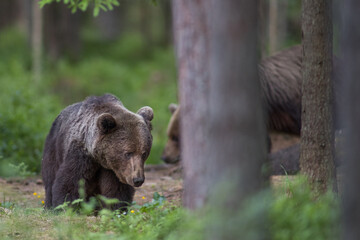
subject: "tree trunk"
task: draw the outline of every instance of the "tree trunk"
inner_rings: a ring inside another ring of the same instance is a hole
[[[360,233],[360,193],[357,189],[360,178],[360,163],[359,159],[360,153],[360,111],[358,110],[360,102],[360,83],[359,79],[360,73],[360,31],[358,24],[360,21],[360,16],[358,11],[360,8],[360,1],[356,0],[346,0],[342,7],[342,18],[341,51],[343,55],[342,70],[342,85],[340,89],[340,96],[342,96],[341,107],[339,111],[344,129],[344,140],[343,149],[344,155],[342,155],[345,170],[342,175],[343,183],[340,185],[343,186],[343,232],[342,240],[355,240],[359,239]]]
[[[159,2],[160,8],[161,8],[161,12],[163,16],[163,34],[161,42],[160,40],[161,45],[169,46],[172,42],[172,37],[171,33],[172,27],[171,5],[171,2],[168,0],[164,0]]]
[[[269,55],[272,55],[274,52],[279,51],[286,37],[287,18],[286,16],[287,4],[287,0],[270,0],[269,3]]]
[[[259,31],[258,38],[259,49],[261,54],[261,58],[264,58],[268,56],[268,51],[267,46],[268,48],[269,34],[269,5],[267,0],[259,0],[259,8],[258,27]]]
[[[303,62],[302,113],[301,146],[300,163],[301,170],[308,178],[312,188],[320,193],[325,192],[328,188],[330,180],[335,185],[334,150],[333,113],[333,93],[332,70],[332,6],[331,1],[317,0],[303,0],[302,9],[303,54],[304,54]]]
[[[173,0],[175,38],[180,88],[180,100],[182,109],[181,128],[184,174],[184,205],[191,209],[203,207],[219,189],[229,187],[230,191],[226,192],[225,199],[219,203],[222,208],[229,210],[241,206],[243,200],[260,189],[262,182],[260,168],[266,157],[265,121],[260,96],[260,86],[258,78],[257,59],[257,14],[258,10],[257,1],[239,1],[235,0],[217,1],[183,1]]]
[[[35,82],[39,82],[41,80],[42,66],[42,35],[42,11],[39,6],[38,1],[39,0],[33,0],[32,3],[32,31],[31,35],[32,51],[32,65],[33,77]]]
[[[100,33],[103,40],[108,40],[112,41],[118,39],[121,34],[123,31],[126,24],[125,20],[126,8],[126,2],[122,3],[121,2],[121,7],[117,7],[110,11],[105,12],[101,11],[97,17],[93,19],[98,28]]]
[[[20,15],[21,4],[19,0],[1,0],[0,3],[0,29],[11,26],[11,25],[16,24],[19,19]]]
[[[61,57],[65,55],[75,59],[79,56],[80,52],[81,44],[79,36],[80,30],[80,22],[82,13],[79,11],[73,15],[66,4],[54,3],[47,5],[43,8],[44,14],[44,35],[45,45],[46,51],[52,60],[56,60]]]

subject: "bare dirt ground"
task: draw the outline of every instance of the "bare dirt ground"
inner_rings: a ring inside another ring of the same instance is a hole
[[[152,200],[153,195],[156,191],[161,195],[165,196],[167,200],[177,204],[181,204],[182,186],[182,182],[181,175],[174,166],[162,164],[160,165],[147,165],[145,171],[146,181],[141,187],[136,189],[134,201],[141,205]],[[16,203],[24,207],[36,207],[42,205],[41,201],[43,201],[45,193],[40,175],[36,177],[23,179],[18,178],[4,179],[0,179],[0,202],[8,201]]]
[[[145,171],[146,182],[141,187],[136,190],[134,201],[141,205],[152,200],[153,193],[157,192],[161,195],[165,196],[167,200],[177,204],[181,204],[181,197],[183,192],[181,171],[179,167],[174,165],[159,164],[161,165],[147,165]],[[8,201],[12,201],[25,207],[32,207],[41,206],[44,199],[44,188],[40,176],[24,179],[17,178],[7,179],[0,179],[0,202]],[[276,133],[271,133],[272,145],[272,152],[282,149],[298,142],[299,138],[293,135]],[[281,184],[283,178],[279,176],[272,176],[272,182],[276,185]]]

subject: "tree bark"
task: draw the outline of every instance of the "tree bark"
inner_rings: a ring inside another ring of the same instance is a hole
[[[113,41],[119,38],[123,32],[127,23],[126,21],[127,17],[126,12],[127,14],[127,3],[126,1],[122,1],[120,7],[115,7],[113,10],[105,12],[104,11],[100,11],[99,15],[95,18],[93,18],[94,23],[96,24],[103,40],[108,40]]]
[[[32,50],[32,67],[33,77],[35,82],[40,82],[41,78],[42,68],[42,35],[43,37],[42,30],[42,11],[39,6],[38,1],[39,0],[33,0],[32,3],[32,32],[31,36]]]
[[[342,175],[343,183],[341,184],[343,192],[342,204],[343,210],[343,223],[342,240],[355,240],[359,239],[360,233],[360,193],[357,189],[360,178],[360,163],[359,159],[360,153],[360,112],[358,106],[360,103],[360,84],[359,80],[360,72],[360,31],[358,24],[360,21],[360,16],[358,11],[360,8],[360,1],[356,0],[345,0],[343,4],[341,13],[343,21],[341,25],[342,26],[341,43],[341,50],[343,57],[343,62],[341,63],[342,75],[342,82],[339,95],[342,97],[341,106],[338,112],[341,117],[341,125],[344,126],[344,139],[342,160],[345,170]]]
[[[258,42],[261,55],[261,58],[264,58],[268,56],[268,51],[269,31],[269,5],[267,0],[259,0],[259,8],[258,27],[259,31],[258,38]]]
[[[317,0],[303,0],[302,7],[302,21],[303,49],[304,59],[303,57],[302,118],[301,141],[300,166],[302,171],[308,178],[312,188],[320,193],[327,191],[330,180],[335,186],[334,149],[333,112],[333,92],[332,69],[332,6],[331,1]]]
[[[277,51],[279,51],[286,37],[287,19],[286,15],[287,5],[287,0],[270,0],[269,3],[269,55],[271,55]]]
[[[174,26],[180,90],[180,100],[182,109],[181,128],[182,153],[184,169],[184,205],[191,209],[203,207],[217,193],[219,189],[229,187],[230,191],[218,202],[220,206],[229,210],[242,204],[244,199],[250,196],[259,190],[262,184],[261,167],[266,157],[265,121],[260,96],[260,84],[258,78],[257,57],[257,18],[258,6],[257,1],[233,0],[220,1],[214,0],[183,1],[173,0],[174,20]]]
[[[67,5],[54,2],[48,5],[45,5],[43,9],[44,15],[44,36],[46,52],[50,57],[54,61],[65,55],[75,59],[80,55],[81,42],[79,37],[80,31],[80,22],[82,14],[79,10],[73,15],[67,6]]]
[[[11,25],[16,24],[20,17],[20,14],[21,4],[19,0],[4,0],[0,1],[0,29],[11,26]]]

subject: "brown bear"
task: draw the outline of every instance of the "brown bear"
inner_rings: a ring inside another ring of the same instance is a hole
[[[109,198],[117,198],[120,202],[111,208],[113,209],[123,207],[132,202],[134,194],[134,188],[142,185],[145,179],[144,174],[144,162],[148,157],[152,145],[151,124],[153,117],[153,110],[149,107],[143,107],[136,114],[126,109],[120,101],[113,95],[107,94],[102,96],[94,96],[86,98],[83,102],[76,103],[64,109],[53,123],[45,142],[42,164],[42,176],[45,187],[46,198],[45,203],[45,208],[53,208],[67,201],[72,201],[79,198],[78,187],[79,180],[83,179],[87,199],[99,194]]]
[[[268,118],[268,128],[271,130],[282,131],[299,135],[301,126],[301,91],[302,77],[301,73],[302,55],[302,50],[300,45],[298,45],[279,52],[269,57],[263,59],[259,64],[258,68],[263,97]],[[168,139],[161,158],[167,163],[177,163],[180,159],[180,131],[179,127],[180,109],[175,104],[168,107],[172,113],[172,115],[167,129]]]
[[[169,104],[169,109],[172,115],[168,125],[167,132],[168,139],[164,149],[161,157],[164,162],[172,164],[178,162],[180,159],[180,107],[177,106],[179,105],[173,104]]]
[[[268,157],[269,159],[269,165],[271,175],[295,174],[300,170],[299,161],[299,157],[300,153],[299,144],[296,144],[289,147],[280,150],[274,153],[269,153]],[[164,162],[170,164],[174,164],[180,161],[180,156],[180,126],[179,122],[180,114],[180,107],[175,104],[170,104],[169,109],[172,114],[167,130],[168,140],[165,147],[161,157]]]
[[[268,126],[269,130],[282,131],[299,135],[301,127],[301,91],[302,77],[301,73],[302,55],[302,50],[300,45],[298,45],[279,52],[262,60],[259,64],[259,75],[262,91],[262,96],[264,100],[268,118]],[[172,104],[169,108],[172,114],[167,130],[168,140],[164,149],[162,156],[163,161],[167,163],[177,163],[180,159],[180,127],[179,123],[180,115],[180,108]],[[285,173],[284,169],[289,173],[296,173],[299,169],[298,156],[298,147],[293,147],[287,149],[281,150],[275,154],[270,154],[269,157],[272,170],[272,174],[278,174]],[[287,159],[283,156],[291,156],[291,159]]]

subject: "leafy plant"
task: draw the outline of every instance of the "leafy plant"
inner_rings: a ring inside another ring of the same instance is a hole
[[[119,6],[120,5],[118,0],[63,0],[63,3],[68,5],[72,12],[73,13],[74,13],[79,9],[82,11],[86,11],[91,4],[93,7],[93,13],[94,17],[98,16],[100,10],[106,11],[111,10],[115,7]],[[42,0],[38,2],[41,8],[47,4],[49,4],[53,2],[57,2],[58,3],[62,1],[60,0]],[[151,2],[155,5],[157,5],[157,0],[151,0]]]
[[[279,192],[277,194],[270,209],[270,218],[272,239],[277,240],[293,239],[294,240],[319,239],[330,240],[339,238],[339,227],[338,223],[339,217],[339,203],[334,193],[330,192],[317,198],[315,196],[308,185],[305,178],[301,177],[297,177],[292,182],[287,184],[285,191]]]

